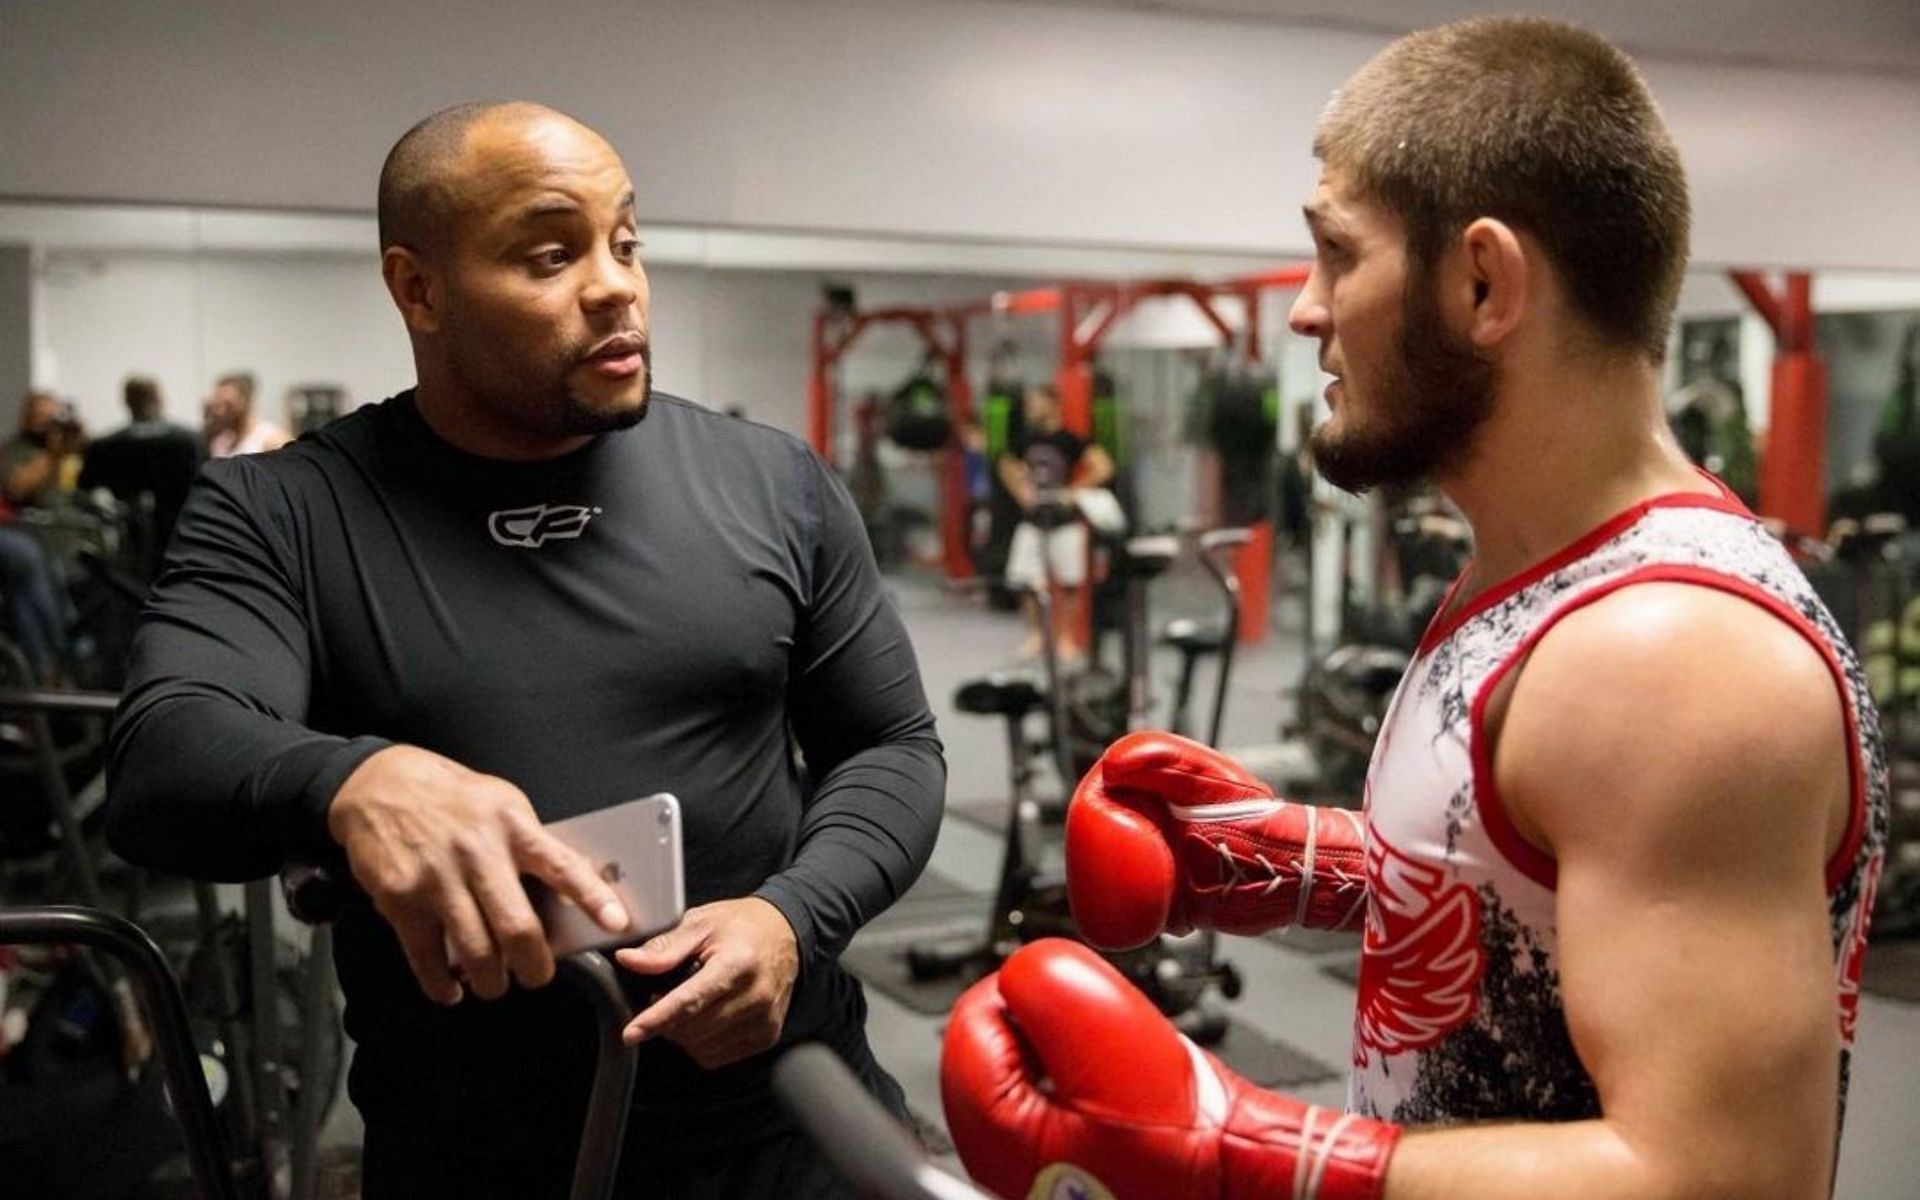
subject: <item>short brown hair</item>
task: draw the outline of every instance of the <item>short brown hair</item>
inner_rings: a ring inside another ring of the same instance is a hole
[[[1406,226],[1411,280],[1423,280],[1466,225],[1483,216],[1499,219],[1538,238],[1573,304],[1604,341],[1662,360],[1688,250],[1690,219],[1686,182],[1679,156],[1642,77],[1623,53],[1599,36],[1566,24],[1531,17],[1483,17],[1414,33],[1399,39],[1364,66],[1333,98],[1315,134],[1315,155],[1349,173],[1361,193],[1395,213]]]

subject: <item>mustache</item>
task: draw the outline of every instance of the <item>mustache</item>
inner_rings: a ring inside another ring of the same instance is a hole
[[[636,329],[618,331],[597,341],[575,355],[576,361],[583,363],[602,358],[617,357],[638,353],[646,365],[651,366],[651,342],[647,335]]]

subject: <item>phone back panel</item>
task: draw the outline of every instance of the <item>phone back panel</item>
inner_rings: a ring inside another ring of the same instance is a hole
[[[662,792],[549,824],[547,830],[587,858],[619,896],[630,917],[629,929],[611,934],[577,906],[533,880],[528,890],[547,932],[548,941],[556,957],[588,949],[601,949],[634,944],[676,925],[685,908],[685,894],[680,810],[676,796]]]

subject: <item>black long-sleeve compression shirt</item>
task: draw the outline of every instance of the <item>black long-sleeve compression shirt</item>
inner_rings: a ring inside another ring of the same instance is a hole
[[[518,784],[548,822],[660,790],[682,800],[689,903],[759,894],[793,924],[803,961],[786,1037],[857,1038],[863,1002],[833,960],[856,931],[907,889],[929,857],[943,806],[944,762],[905,630],[883,592],[858,516],[840,484],[799,441],[658,393],[641,423],[557,460],[525,464],[474,458],[438,439],[403,392],[278,453],[211,463],[188,502],[138,638],[113,745],[108,833],[129,860],[200,877],[240,880],[276,871],[291,854],[328,851],[326,804],[360,762],[390,743],[416,744]],[[335,939],[351,1031],[360,1045],[353,1092],[368,1116],[417,1108],[421,1064],[510,1076],[550,1052],[541,1013],[564,1000],[528,992],[442,1011],[419,995],[390,930],[364,905],[344,917]],[[714,1116],[763,1091],[764,1062],[705,1073],[656,1046],[641,1073],[639,1108]]]

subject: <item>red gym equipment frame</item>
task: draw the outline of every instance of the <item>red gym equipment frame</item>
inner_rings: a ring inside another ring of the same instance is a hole
[[[848,311],[828,306],[816,312],[813,325],[812,356],[809,396],[809,439],[813,449],[831,466],[836,465],[833,452],[839,406],[832,371],[866,330],[877,325],[905,324],[918,334],[929,352],[942,361],[953,427],[957,429],[972,413],[972,395],[966,372],[967,334],[965,317],[953,310],[918,307],[897,307],[866,312]],[[966,578],[974,572],[967,551],[967,498],[963,459],[958,447],[951,440],[941,451],[941,525],[944,569],[950,578]]]
[[[1071,282],[943,308],[901,307],[863,312],[824,307],[815,314],[809,401],[809,437],[816,452],[832,465],[839,407],[832,372],[862,333],[876,324],[904,324],[915,330],[946,368],[949,402],[955,428],[972,415],[972,393],[966,378],[968,321],[979,316],[1007,317],[1051,313],[1058,314],[1059,354],[1055,380],[1066,428],[1086,437],[1092,428],[1093,361],[1109,332],[1144,299],[1172,296],[1188,297],[1230,347],[1237,345],[1249,361],[1260,361],[1260,304],[1265,291],[1302,287],[1309,267],[1297,265],[1217,283],[1164,279],[1129,282]],[[1265,640],[1272,553],[1272,524],[1262,521],[1235,559],[1241,586],[1241,641]],[[958,448],[950,444],[942,453],[942,565],[950,578],[966,578],[974,572],[967,550],[967,510],[963,462]],[[1244,305],[1245,328],[1238,336],[1215,302],[1231,296]]]
[[[1308,267],[1296,265],[1216,283],[1166,279],[1119,283],[1071,282],[943,308],[899,307],[863,312],[823,308],[814,316],[808,435],[815,451],[832,464],[838,406],[832,371],[862,334],[874,325],[903,324],[913,329],[945,368],[948,399],[956,428],[973,413],[973,398],[966,371],[969,322],[974,318],[1058,314],[1059,356],[1055,379],[1067,428],[1086,437],[1090,432],[1094,357],[1112,328],[1143,299],[1186,295],[1231,347],[1237,344],[1250,361],[1260,360],[1260,306],[1265,291],[1298,289],[1306,282]],[[1778,293],[1760,271],[1734,270],[1730,278],[1774,331],[1777,347],[1773,369],[1769,429],[1760,473],[1760,514],[1780,520],[1790,531],[1816,537],[1824,533],[1827,370],[1815,347],[1810,273],[1788,272]],[[967,510],[963,461],[957,445],[942,449],[942,565],[949,578],[966,578],[974,572],[967,550]],[[1235,561],[1241,584],[1241,640],[1255,643],[1265,638],[1272,548],[1271,524],[1262,522]],[[1230,296],[1244,304],[1245,328],[1238,337],[1215,303]]]
[[[1818,539],[1825,535],[1825,468],[1828,388],[1826,367],[1815,346],[1810,273],[1788,272],[1778,293],[1760,271],[1730,271],[1731,279],[1771,328],[1777,342],[1772,372],[1769,422],[1759,479],[1759,507],[1762,515],[1779,519],[1790,532]]]

